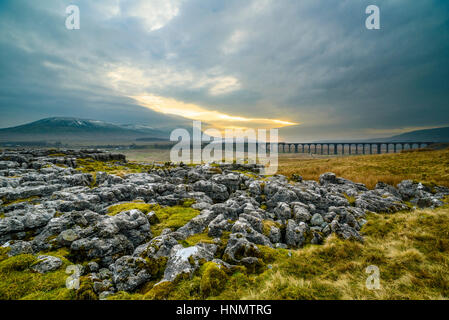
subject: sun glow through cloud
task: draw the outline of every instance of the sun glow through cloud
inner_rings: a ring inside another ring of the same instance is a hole
[[[250,128],[248,127],[279,128],[298,124],[292,122],[278,119],[256,118],[250,118],[225,114],[217,111],[211,111],[197,105],[180,101],[170,98],[162,97],[154,95],[143,94],[138,96],[131,96],[141,106],[166,114],[178,115],[190,119],[204,121],[218,128]]]

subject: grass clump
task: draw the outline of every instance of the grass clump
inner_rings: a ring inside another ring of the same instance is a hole
[[[345,193],[343,193],[344,196],[348,201],[351,206],[355,206],[356,198],[352,196],[350,196]]]

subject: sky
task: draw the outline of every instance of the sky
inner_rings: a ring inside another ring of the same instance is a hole
[[[408,0],[157,0],[42,0],[38,1],[0,0],[0,127],[9,127],[53,116],[68,116],[126,124],[141,124],[161,128],[182,126],[199,119],[216,128],[280,128],[280,138],[289,141],[305,141],[331,139],[357,139],[385,137],[416,129],[449,126],[449,0],[412,1]],[[370,4],[380,7],[380,30],[369,30],[365,27],[366,9]],[[65,24],[68,5],[77,5],[80,11],[80,30],[68,30]]]

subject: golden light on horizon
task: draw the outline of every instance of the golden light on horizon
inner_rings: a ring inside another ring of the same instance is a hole
[[[203,121],[212,125],[218,128],[229,128],[236,127],[235,122],[238,122],[242,124],[241,128],[251,127],[277,128],[294,125],[297,125],[298,123],[277,119],[257,118],[251,118],[226,114],[216,111],[212,111],[191,103],[187,103],[170,98],[153,95],[144,94],[137,96],[131,96],[139,105],[161,113],[181,116],[190,119]]]

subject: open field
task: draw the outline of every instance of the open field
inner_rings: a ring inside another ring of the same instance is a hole
[[[449,186],[449,149],[431,151],[427,150],[422,151],[406,152],[394,154],[370,155],[328,157],[315,155],[311,158],[300,154],[280,154],[278,173],[289,177],[293,174],[298,174],[307,180],[318,180],[320,174],[327,172],[333,172],[338,176],[346,178],[355,182],[364,183],[368,188],[372,188],[380,181],[393,185],[395,185],[403,180],[408,179],[416,180],[427,183],[433,183],[440,185]]]

